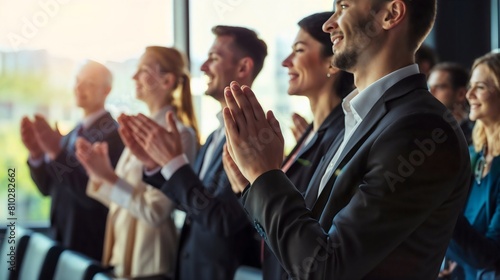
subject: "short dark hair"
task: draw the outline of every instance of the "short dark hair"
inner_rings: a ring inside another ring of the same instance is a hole
[[[254,66],[252,74],[252,78],[255,78],[260,72],[262,70],[265,58],[267,55],[267,45],[263,40],[259,38],[255,31],[243,27],[229,26],[219,25],[212,28],[213,34],[217,36],[229,36],[233,38],[234,45],[240,52],[241,50],[243,56],[248,56],[254,61]]]
[[[333,12],[322,12],[320,13],[316,13],[308,16],[304,18],[298,22],[299,27],[301,28],[314,38],[317,41],[322,44],[322,54],[325,58],[333,55],[332,44],[330,34],[324,32],[322,29],[323,24],[332,16]]]
[[[428,61],[429,63],[431,68],[435,66],[438,61],[438,59],[437,55],[434,50],[434,49],[427,45],[422,44],[416,52],[415,55],[415,60],[417,64],[419,64],[424,61]]]
[[[417,48],[421,44],[427,35],[430,31],[434,23],[436,15],[437,7],[437,0],[401,0],[406,4],[409,17],[409,46]],[[384,2],[393,0],[372,0],[376,10]]]
[[[464,67],[457,63],[447,62],[436,64],[432,69],[430,73],[437,71],[443,71],[449,73],[450,82],[454,90],[463,87],[467,87],[469,80],[469,74],[468,70]]]

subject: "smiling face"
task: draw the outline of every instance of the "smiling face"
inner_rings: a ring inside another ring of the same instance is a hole
[[[88,63],[81,68],[77,75],[74,91],[77,106],[83,109],[85,115],[93,113],[104,108],[105,100],[111,89],[111,80],[110,75],[106,69],[102,69],[103,66],[92,63]]]
[[[284,67],[288,68],[289,82],[288,94],[295,95],[308,96],[317,92],[321,89],[328,80],[327,74],[331,61],[331,57],[322,57],[322,44],[315,40],[311,35],[301,28],[298,33],[294,41],[292,48],[292,53],[281,63]]]
[[[202,65],[200,69],[203,71],[208,78],[206,94],[214,98],[219,101],[224,101],[223,92],[225,87],[230,85],[230,81],[237,80],[237,60],[235,57],[234,51],[232,50],[233,38],[229,36],[217,36],[211,48],[210,47],[208,58]]]
[[[155,57],[150,53],[145,53],[141,58],[138,65],[137,70],[133,77],[136,84],[136,98],[148,104],[150,102],[154,102],[159,95],[160,97],[165,90],[163,86],[163,80],[159,65]]]
[[[369,47],[377,34],[377,30],[375,20],[373,16],[372,5],[371,0],[339,0],[335,2],[335,12],[323,26],[323,30],[330,34],[333,45],[332,48],[334,54],[332,62],[332,65],[343,70],[352,71],[355,67],[361,54]]]
[[[466,95],[466,97],[470,104],[470,109],[469,118],[473,121],[480,120],[486,124],[500,121],[500,90],[495,84],[492,73],[487,66],[483,64],[479,64],[473,71],[470,81],[470,88]]]

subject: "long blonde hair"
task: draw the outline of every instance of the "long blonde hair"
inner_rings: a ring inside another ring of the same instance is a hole
[[[183,124],[192,128],[195,132],[199,144],[200,140],[198,126],[193,106],[190,82],[190,77],[186,58],[181,52],[174,48],[158,46],[149,46],[144,53],[153,55],[156,59],[162,71],[171,73],[176,76],[176,83],[174,86],[175,90],[174,91],[172,105],[175,109],[177,117]]]
[[[495,87],[496,93],[500,95],[500,53],[489,53],[485,55],[476,59],[473,65],[471,72],[480,65],[485,65],[492,77]],[[485,128],[484,124],[481,120],[477,120],[474,126],[472,134],[473,145],[476,152],[480,152],[487,143]],[[493,141],[488,148],[494,156],[500,155],[500,124],[497,124],[496,131]]]

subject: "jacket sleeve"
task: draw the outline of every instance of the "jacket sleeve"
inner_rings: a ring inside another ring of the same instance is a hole
[[[236,233],[248,225],[248,220],[240,203],[237,197],[231,190],[227,177],[221,167],[216,176],[212,181],[215,186],[206,186],[199,180],[198,176],[189,165],[185,165],[174,173],[170,180],[164,182],[161,188],[162,192],[173,200],[179,207],[186,212],[193,221],[201,224],[208,230],[223,236],[230,236]]]
[[[49,175],[48,170],[49,172],[48,167],[46,163],[44,162],[39,166],[37,167],[31,166],[28,161],[28,165],[30,170],[30,174],[33,180],[33,181],[39,190],[42,195],[47,196],[51,194],[52,189],[54,186],[52,183],[52,177]]]
[[[319,222],[305,205],[303,198],[281,170],[273,170],[262,174],[243,195],[244,206],[257,228],[289,275],[301,279],[362,279],[381,263],[421,225],[426,222],[433,211],[447,201],[462,201],[466,191],[460,177],[469,176],[468,156],[458,148],[457,137],[448,137],[443,143],[434,143],[435,149],[423,157],[424,162],[413,165],[411,170],[400,170],[401,158],[408,159],[414,152],[419,150],[416,140],[432,139],[431,131],[437,127],[442,127],[444,135],[456,135],[451,127],[439,116],[432,117],[428,115],[407,117],[396,120],[379,133],[372,145],[359,152],[362,158],[360,166],[346,165],[336,181],[349,178],[351,170],[362,170],[363,177],[359,179],[360,184],[346,187],[346,194],[334,188],[325,208],[339,207],[332,204],[346,205],[338,210],[326,229]],[[456,216],[447,215],[449,227],[442,234],[450,236]],[[457,153],[460,157],[451,163],[448,158],[457,158]],[[467,173],[462,176],[456,176],[459,172]],[[445,245],[441,249],[444,254]]]
[[[497,192],[495,199],[495,210],[489,222],[488,228],[485,234],[480,233],[472,227],[466,218],[462,215],[459,216],[448,251],[450,253],[450,257],[458,261],[462,261],[478,269],[490,268],[500,261],[500,192]]]
[[[55,159],[49,163],[50,167],[54,175],[54,180],[57,180],[61,184],[65,185],[73,196],[83,205],[87,207],[93,207],[93,201],[87,198],[87,191],[88,175],[83,167],[77,159],[75,153],[64,148]],[[113,168],[115,168],[124,146],[116,129],[107,135],[103,140],[108,143],[109,155]]]

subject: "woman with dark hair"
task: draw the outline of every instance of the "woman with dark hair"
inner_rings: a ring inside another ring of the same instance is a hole
[[[77,139],[77,156],[89,175],[90,180],[87,186],[87,194],[110,208],[106,228],[103,257],[103,265],[113,267],[113,272],[117,277],[132,278],[153,276],[157,279],[170,279],[173,275],[178,242],[177,232],[172,216],[175,206],[174,202],[156,188],[143,182],[143,167],[154,168],[156,163],[143,163],[126,147],[114,171],[107,158],[107,146],[104,142],[92,145],[83,139]],[[133,77],[136,84],[136,98],[147,104],[151,118],[161,125],[167,127],[166,116],[167,112],[174,112],[175,124],[180,134],[184,152],[190,161],[193,162],[199,145],[196,120],[193,108],[187,63],[183,54],[174,48],[153,46],[147,48],[140,60],[137,70]],[[123,125],[119,131],[122,139],[130,138],[132,132],[126,130]],[[119,117],[119,123],[125,121],[126,117]]]
[[[292,46],[292,52],[281,64],[288,69],[289,80],[288,95],[303,96],[308,97],[313,115],[313,121],[299,139],[295,147],[283,162],[282,169],[302,194],[304,195],[316,168],[329,147],[338,135],[344,130],[344,113],[341,105],[342,99],[354,90],[353,75],[331,66],[331,61],[333,56],[332,45],[329,34],[322,32],[322,25],[332,14],[331,12],[315,13],[298,22],[300,28]],[[263,269],[264,279],[287,279],[287,274],[281,267],[278,261],[269,248],[263,244]],[[239,186],[249,184],[240,174],[234,174],[231,168],[225,168],[233,189],[236,193]],[[223,157],[224,166],[234,164],[226,152]]]

